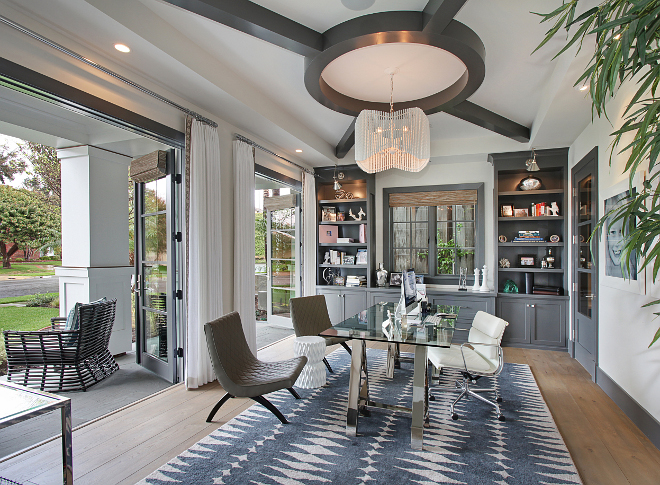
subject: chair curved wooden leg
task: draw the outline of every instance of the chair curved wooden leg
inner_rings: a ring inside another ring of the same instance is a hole
[[[323,361],[327,368],[330,373],[334,373],[334,372],[331,367],[329,363],[325,357],[324,356]]]
[[[284,424],[288,424],[288,422],[282,414],[272,403],[262,396],[258,396],[250,398],[265,407],[270,411]]]
[[[213,408],[208,416],[206,420],[206,422],[212,422],[212,420],[214,416],[223,404],[229,399],[233,397],[233,396],[228,393],[226,393],[221,399]]]
[[[287,388],[288,391],[292,394],[295,399],[301,399],[300,395],[294,390],[296,389],[291,388]]]

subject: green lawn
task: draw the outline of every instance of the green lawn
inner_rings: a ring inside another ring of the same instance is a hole
[[[24,296],[1,298],[0,299],[0,304],[11,303],[19,303],[26,302],[34,298],[37,295],[24,295]],[[51,296],[55,297],[59,295],[59,293],[46,293],[45,295]]]
[[[40,261],[36,262],[29,262],[12,263],[9,269],[0,268],[0,275],[21,276],[43,276],[54,275],[54,269],[50,269],[47,267],[61,266],[61,261]]]
[[[0,307],[0,376],[4,373],[6,357],[4,342],[4,338],[1,337],[4,330],[11,330],[28,331],[41,329],[50,325],[50,318],[54,317],[59,315],[59,310],[52,308],[30,307]]]

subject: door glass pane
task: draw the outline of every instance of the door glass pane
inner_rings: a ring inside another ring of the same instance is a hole
[[[144,225],[144,229],[145,251],[144,260],[149,261],[167,261],[167,214],[161,214],[143,217]]]
[[[147,264],[143,264],[144,306],[158,310],[166,311],[167,277],[167,266],[158,264],[153,265]]]
[[[166,206],[167,178],[162,178],[151,182],[145,183],[144,194],[145,199],[144,201],[145,213],[151,213],[166,210]]]
[[[582,272],[578,272],[578,289],[579,293],[578,298],[578,312],[591,319],[593,298],[591,298],[592,278],[591,273]]]
[[[593,210],[592,203],[592,185],[593,179],[591,174],[579,182],[579,193],[578,197],[579,207],[579,220],[580,222],[588,220],[591,218]]]
[[[290,317],[290,298],[295,298],[296,294],[295,290],[283,289],[272,289],[272,314],[288,318]]]
[[[167,315],[146,310],[143,311],[144,318],[145,346],[143,351],[163,361],[168,362],[167,325]]]
[[[295,287],[295,262],[288,260],[272,260],[271,263],[272,287],[281,287],[290,288]]]
[[[592,230],[591,223],[586,223],[578,228],[578,232],[579,262],[578,267],[584,269],[592,269],[592,256],[590,248],[590,244],[589,239],[591,235]]]

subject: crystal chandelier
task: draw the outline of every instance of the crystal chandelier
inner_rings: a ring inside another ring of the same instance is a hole
[[[390,71],[391,86],[390,107],[389,113],[375,110],[362,110],[356,121],[355,132],[355,156],[358,166],[367,173],[373,173],[395,168],[412,172],[419,172],[428,164],[430,157],[430,132],[428,119],[422,109],[415,107],[397,111],[393,111],[393,78],[394,72]]]

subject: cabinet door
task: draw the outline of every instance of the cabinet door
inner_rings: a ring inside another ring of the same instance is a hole
[[[344,320],[343,315],[343,301],[342,294],[339,290],[317,289],[317,294],[326,296],[326,303],[330,320],[333,325],[334,325]]]
[[[502,341],[507,344],[524,343],[530,343],[530,328],[528,324],[528,305],[524,300],[515,299],[497,298],[497,315],[509,323],[504,332]]]
[[[344,291],[342,295],[344,310],[343,315],[343,319],[349,318],[367,309],[367,300],[365,291]]]
[[[565,317],[566,313],[565,308],[565,301],[553,302],[545,300],[530,302],[533,311],[534,317],[530,322],[531,334],[531,343],[537,345],[543,346],[564,347],[566,344],[565,331]]]
[[[369,307],[379,303],[384,302],[389,302],[397,304],[399,302],[401,294],[400,291],[386,291],[381,290],[377,291],[369,291],[368,295]]]

